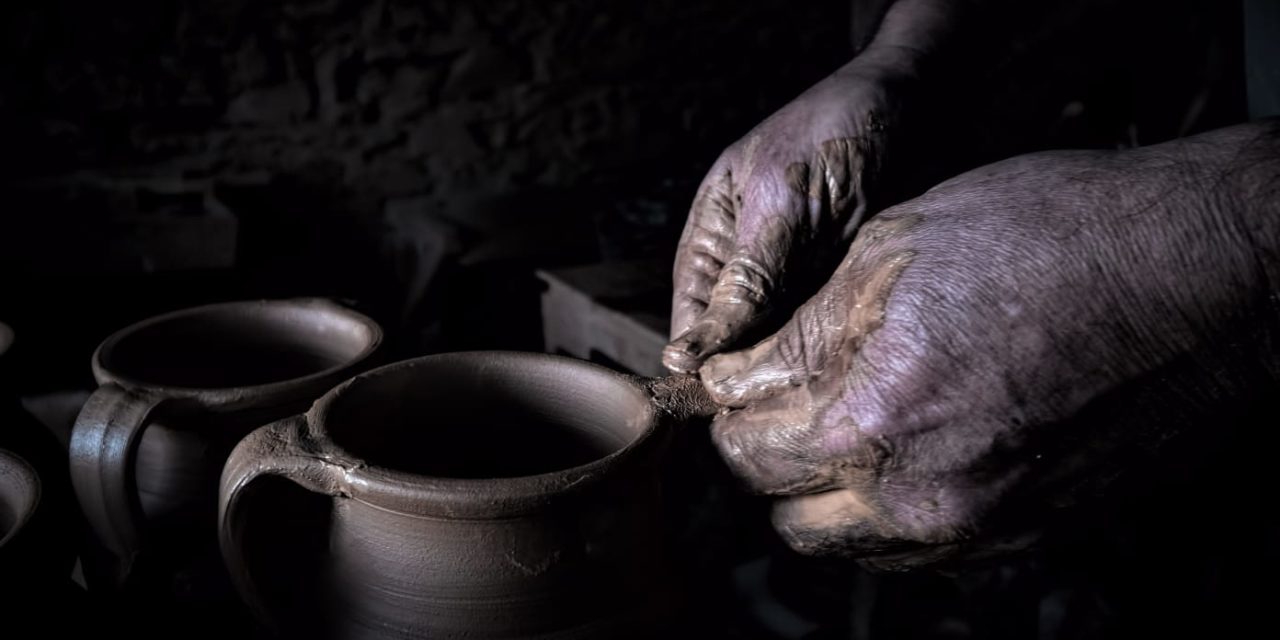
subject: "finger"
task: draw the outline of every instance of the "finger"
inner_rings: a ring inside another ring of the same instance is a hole
[[[789,169],[788,176],[793,183],[793,189],[807,193],[809,201],[810,223],[817,233],[838,235],[843,245],[854,237],[855,232],[868,213],[868,200],[866,189],[867,176],[878,172],[878,157],[873,153],[870,139],[863,137],[836,138],[822,143],[811,167],[796,165]]]
[[[720,415],[711,426],[711,438],[730,471],[752,491],[760,494],[787,495],[827,488],[833,477],[828,473],[813,429],[808,398],[802,393],[774,398],[756,406]]]
[[[1009,541],[998,537],[976,538],[981,511],[972,508],[972,496],[966,496],[967,490],[944,482],[919,482],[899,477],[892,481],[884,475],[853,478],[834,491],[788,498],[775,503],[773,513],[774,526],[788,544],[802,553],[820,554],[837,553],[850,557],[877,556],[880,566],[908,566],[934,563],[956,555],[967,546],[1009,545]]]
[[[677,373],[695,373],[709,355],[716,353],[736,343],[739,337],[757,324],[765,311],[772,285],[760,266],[748,258],[739,256],[724,265],[702,312],[686,331],[670,342],[664,350],[664,364]]]
[[[706,300],[706,307],[688,329],[673,339],[664,351],[664,362],[678,372],[693,373],[710,356],[736,346],[742,338],[766,317],[775,294],[779,290],[786,265],[796,247],[797,225],[802,222],[807,200],[788,188],[779,180],[763,179],[746,187],[735,220],[733,252],[723,264]]]
[[[709,358],[699,373],[713,399],[724,406],[741,407],[772,396],[813,379],[831,367],[836,357],[844,361],[855,356],[865,339],[883,325],[885,307],[898,277],[915,254],[897,244],[897,238],[906,224],[896,220],[867,224],[833,277],[815,296],[805,303],[777,333],[749,350]]]
[[[838,280],[824,286],[822,290],[799,308],[792,318],[775,334],[750,349],[714,356],[708,359],[699,373],[713,400],[724,406],[737,407],[760,401],[800,385],[824,370],[832,349],[840,345],[839,337],[843,324],[839,319],[846,315],[843,286]]]
[[[882,519],[869,497],[853,489],[844,488],[783,499],[774,504],[771,520],[776,531],[793,550],[806,555],[854,555],[871,547],[885,548],[885,541],[893,539],[883,533]],[[855,549],[853,541],[861,541],[865,547]]]
[[[674,292],[670,334],[673,339],[685,333],[706,308],[713,287],[732,251],[735,220],[731,175],[717,163],[700,186],[679,242],[673,273]]]
[[[717,183],[733,187],[706,192],[716,196],[707,200],[715,206],[690,218],[732,223],[733,234],[715,233],[721,251],[724,238],[733,237],[732,254],[724,261],[722,251],[715,253],[710,268],[677,268],[677,291],[686,291],[685,295],[678,295],[673,309],[672,342],[663,350],[666,367],[680,373],[693,373],[712,355],[735,347],[743,337],[768,316],[777,293],[785,286],[784,277],[789,271],[824,278],[830,248],[843,247],[867,212],[863,181],[868,146],[865,140],[852,138],[830,140],[822,144],[810,161],[793,163],[784,169],[768,161],[757,162],[762,156],[760,138],[753,138],[746,145],[736,186],[727,179]],[[686,226],[690,241],[687,249],[682,241],[681,254],[689,267],[699,267],[693,260],[709,253],[696,251],[695,237]],[[817,251],[809,252],[818,236],[830,241],[816,244]],[[728,216],[708,216],[709,211],[726,211]]]

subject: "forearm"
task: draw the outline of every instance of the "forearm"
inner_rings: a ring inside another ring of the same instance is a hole
[[[1254,277],[1259,281],[1256,288],[1263,325],[1258,329],[1256,354],[1268,380],[1264,384],[1272,389],[1280,379],[1280,117],[1230,128],[1225,130],[1234,134],[1225,152],[1230,154],[1224,169],[1224,178],[1218,199],[1229,202],[1235,209],[1239,227],[1247,242],[1254,261]]]
[[[869,43],[849,65],[854,69],[867,66],[892,69],[906,75],[944,78],[965,69],[986,69],[1034,41],[1044,38],[1107,5],[1115,4],[1118,0],[1045,0],[1028,3],[1022,0],[895,0],[887,10]]]
[[[1114,306],[1133,326],[1149,328],[1132,334],[1138,352],[1190,354],[1201,370],[1210,374],[1203,382],[1215,392],[1209,396],[1251,393],[1259,385],[1280,380],[1280,237],[1280,119],[1233,126],[1182,139],[1115,154],[1113,162],[1101,164],[1089,178],[1102,186],[1098,200],[1103,203],[1099,230],[1125,265],[1108,276],[1126,282],[1125,291],[1157,293],[1158,304],[1132,305],[1117,300]]]
[[[1223,144],[1224,166],[1219,198],[1228,199],[1237,210],[1240,227],[1247,237],[1261,267],[1268,273],[1271,298],[1280,296],[1280,201],[1280,118],[1271,118],[1226,129],[1231,135]]]

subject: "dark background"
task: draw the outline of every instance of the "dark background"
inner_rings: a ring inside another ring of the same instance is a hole
[[[55,385],[71,372],[85,373],[86,351],[109,331],[158,310],[213,298],[324,294],[355,300],[403,338],[443,346],[540,348],[534,265],[576,264],[611,257],[672,251],[690,194],[720,149],[850,56],[849,8],[845,2],[512,2],[225,1],[19,2],[4,3],[0,89],[0,258],[8,264],[0,278],[5,318],[24,335],[24,351],[39,348],[43,365],[28,382]],[[441,344],[444,321],[454,330]]]
[[[669,258],[696,184],[721,149],[851,56],[870,33],[885,2],[586,1],[128,0],[117,2],[12,0],[0,7],[0,309],[21,335],[20,352],[37,354],[24,380],[33,391],[85,380],[87,353],[108,332],[155,312],[213,299],[320,294],[353,300],[415,349],[540,347],[534,268],[609,259]],[[964,149],[949,172],[1033,148],[1145,144],[1244,119],[1239,7],[1234,2],[1092,0],[1046,21],[1025,9],[979,41],[987,58],[950,74],[915,155],[925,165]]]
[[[696,184],[723,147],[856,53],[881,2],[685,1],[343,0],[11,0],[0,5],[0,317],[21,336],[12,355],[16,393],[30,395],[93,387],[88,362],[94,346],[115,329],[159,312],[217,300],[322,295],[344,299],[384,324],[399,356],[466,348],[542,349],[537,268],[630,260],[669,261]],[[821,637],[1096,637],[1097,625],[1121,619],[1124,632],[1178,629],[1177,610],[1202,607],[1194,629],[1211,629],[1214,614],[1260,606],[1229,586],[1258,577],[1242,568],[1272,551],[1255,529],[1202,510],[1190,521],[1176,517],[1185,501],[1203,507],[1219,490],[1187,478],[1190,484],[1123,513],[1129,519],[1079,527],[1082,543],[1056,558],[955,576],[874,577],[837,563],[810,563],[789,555],[768,535],[760,505],[745,505],[742,518],[696,522],[734,542],[725,585],[747,581],[810,619],[836,620]],[[1241,8],[1231,1],[1083,2],[1038,33],[985,39],[995,58],[955,73],[919,147],[932,158],[950,154],[953,130],[976,148],[952,169],[1036,148],[1148,144],[1246,119]],[[723,611],[741,613],[760,597],[726,595]],[[722,637],[755,637],[726,622]],[[1218,483],[1248,482],[1227,474]]]

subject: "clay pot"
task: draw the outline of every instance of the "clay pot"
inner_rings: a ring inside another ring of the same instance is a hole
[[[35,519],[41,496],[41,485],[39,476],[36,471],[26,460],[7,450],[0,449],[0,578],[4,583],[3,588],[5,592],[13,592],[16,585],[29,589],[32,578],[48,583],[48,575],[42,576],[42,569],[32,556],[32,547],[39,542],[30,533],[28,525]]]
[[[22,594],[44,594],[65,588],[70,582],[79,523],[69,482],[66,451],[54,434],[23,408],[12,385],[16,371],[8,353],[14,341],[14,332],[6,325],[0,322],[0,557],[0,580],[5,583],[0,590],[17,585]]]
[[[268,624],[292,637],[307,634],[345,638],[590,638],[646,637],[672,608],[677,589],[668,570],[660,520],[659,467],[673,424],[712,410],[696,381],[669,379],[657,383],[568,358],[531,353],[477,352],[429,356],[386,366],[357,377],[326,394],[307,413],[261,428],[242,441],[229,458],[221,483],[219,527],[223,554],[243,597]],[[299,504],[301,493],[283,478],[323,498],[310,516],[281,517],[281,505]]]
[[[114,556],[117,564],[93,579],[123,585],[140,553],[179,554],[199,546],[202,537],[214,543],[217,481],[227,455],[242,437],[259,426],[306,409],[315,398],[366,366],[383,339],[381,329],[370,318],[323,299],[223,303],[184,310],[141,321],[110,336],[97,349],[92,360],[93,372],[100,385],[81,410],[71,435],[71,475],[75,491],[95,538]]]

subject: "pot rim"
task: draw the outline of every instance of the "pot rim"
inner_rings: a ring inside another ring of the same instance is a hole
[[[640,467],[660,451],[666,431],[659,428],[662,415],[638,377],[626,375],[588,361],[544,353],[511,351],[462,351],[423,356],[386,365],[351,378],[322,396],[306,414],[307,433],[329,461],[344,468],[343,495],[377,507],[405,514],[452,519],[497,519],[521,515],[545,508],[548,504],[571,498],[615,478],[628,478],[626,470]],[[527,364],[574,368],[583,375],[617,384],[618,389],[634,394],[639,411],[633,422],[638,433],[624,445],[606,455],[581,465],[532,475],[490,478],[452,478],[415,473],[381,465],[353,454],[334,439],[325,422],[332,418],[335,404],[358,387],[411,368],[441,367],[459,359],[474,367],[494,366],[501,376],[508,373],[501,365],[514,361]]]
[[[269,299],[222,302],[185,308],[153,316],[127,326],[108,336],[95,350],[92,357],[92,371],[99,384],[114,383],[129,388],[149,391],[167,397],[190,399],[210,408],[223,407],[233,409],[267,396],[289,397],[306,394],[318,386],[329,387],[336,383],[345,372],[370,359],[382,344],[384,336],[381,326],[368,316],[324,298],[297,298],[293,299]],[[301,310],[319,311],[339,316],[364,328],[368,333],[367,342],[356,355],[336,365],[301,376],[259,384],[230,387],[206,388],[164,384],[136,378],[112,369],[111,358],[121,341],[160,324],[177,319],[236,309],[260,311],[291,308]]]

